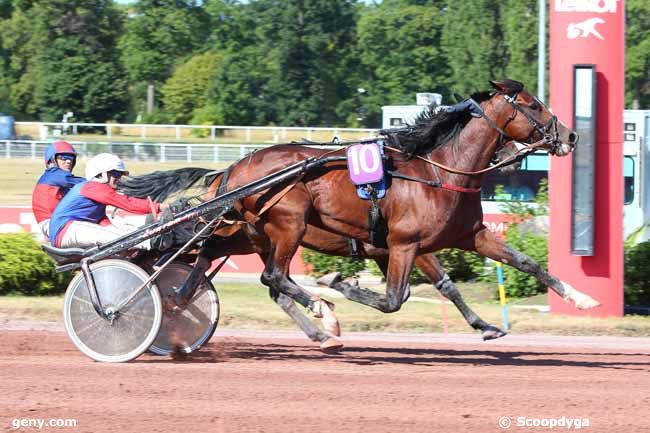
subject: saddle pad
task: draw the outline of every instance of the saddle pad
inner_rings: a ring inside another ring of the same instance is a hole
[[[384,177],[383,162],[383,143],[368,143],[366,144],[358,144],[352,145],[347,148],[347,153],[348,171],[351,181],[356,185],[372,184],[378,182]]]
[[[386,195],[386,183],[385,174],[383,168],[383,157],[384,153],[383,142],[381,140],[375,143],[361,144],[350,146],[347,151],[348,163],[348,169],[351,181],[356,185],[357,194],[362,200],[370,200],[372,188],[376,191],[377,197],[379,200]]]

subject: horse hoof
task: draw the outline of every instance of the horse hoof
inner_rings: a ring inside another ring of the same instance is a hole
[[[332,337],[326,340],[320,344],[321,351],[327,354],[331,354],[338,353],[343,347],[342,343],[338,338]]]
[[[507,335],[507,333],[494,326],[490,326],[482,331],[482,338],[484,341],[491,340],[503,337],[503,336]]]
[[[602,304],[588,295],[581,292],[574,288],[569,284],[563,281],[562,282],[565,291],[564,300],[568,301],[573,300],[574,304],[577,309],[591,309]]]
[[[321,310],[322,316],[321,321],[326,332],[332,335],[337,337],[341,335],[341,332],[339,322],[337,318],[333,312],[335,305],[328,301],[321,299],[322,306]]]
[[[316,284],[332,288],[335,285],[342,280],[342,277],[340,272],[332,272],[322,276],[318,279],[316,280]]]
[[[353,277],[349,277],[345,279],[342,281],[352,287],[356,287],[357,289],[359,286],[360,288],[358,279],[357,279]]]

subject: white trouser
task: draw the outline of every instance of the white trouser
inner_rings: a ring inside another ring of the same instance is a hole
[[[43,221],[39,223],[38,223],[41,230],[43,234],[46,239],[49,237],[49,231],[50,219],[47,219]]]
[[[131,228],[122,228],[111,225],[102,226],[98,224],[82,221],[73,221],[68,225],[62,238],[59,247],[64,248],[86,248],[109,242],[131,232]],[[136,246],[136,248],[140,248],[149,249],[149,241],[146,241]]]

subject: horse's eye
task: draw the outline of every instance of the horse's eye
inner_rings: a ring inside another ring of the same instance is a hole
[[[530,109],[536,111],[540,109],[540,105],[537,101],[533,101],[529,106]]]

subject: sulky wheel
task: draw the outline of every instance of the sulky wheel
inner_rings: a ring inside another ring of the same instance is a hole
[[[81,271],[73,279],[67,289],[64,301],[64,322],[69,337],[79,350],[94,360],[105,362],[125,362],[135,358],[147,350],[158,334],[162,320],[162,306],[159,292],[155,285],[151,284],[143,289],[129,304],[120,309],[112,323],[98,315],[91,302],[87,285]],[[108,259],[89,265],[98,295],[104,309],[110,311],[126,299],[150,277],[142,268],[124,260]]]
[[[219,300],[215,289],[210,282],[206,280],[196,291],[189,305],[185,308],[175,311],[164,309],[162,325],[158,335],[149,350],[157,355],[169,355],[177,352],[188,354],[197,350],[210,339],[217,326],[220,312],[219,305]],[[181,286],[193,268],[185,263],[174,262],[165,267],[155,281],[161,293],[162,299],[175,296],[175,290]]]

